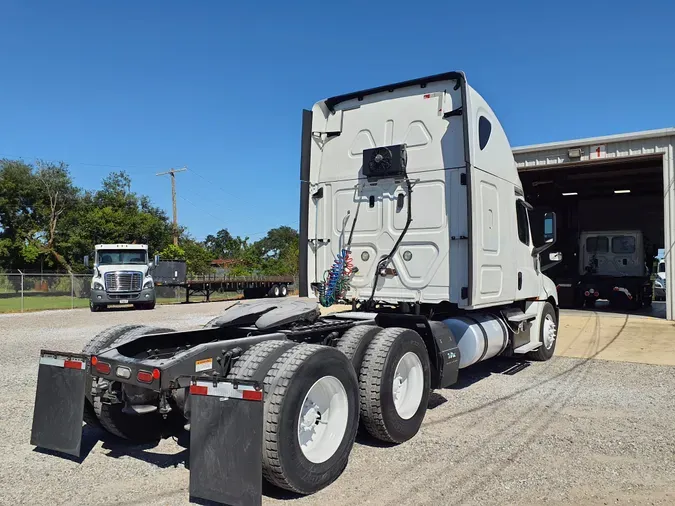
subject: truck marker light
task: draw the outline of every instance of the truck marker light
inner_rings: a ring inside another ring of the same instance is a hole
[[[258,390],[244,390],[242,393],[242,398],[246,400],[262,401],[263,397],[263,392]]]
[[[139,382],[148,383],[152,383],[153,379],[153,377],[152,373],[145,371],[138,371],[137,375],[137,379]]]
[[[152,372],[152,378],[156,380],[158,380],[160,377],[161,373],[159,369],[155,368]]]
[[[111,370],[111,365],[103,362],[97,361],[96,365],[95,366],[96,371],[100,373],[105,375],[110,374]]]
[[[80,370],[85,368],[85,363],[80,361],[69,360],[65,360],[64,363],[64,367],[70,369],[75,369]]]
[[[190,394],[195,395],[208,395],[208,387],[204,386],[195,385],[191,385],[190,388]]]
[[[95,367],[98,362],[98,360],[96,356],[92,356],[91,359],[91,365]]]

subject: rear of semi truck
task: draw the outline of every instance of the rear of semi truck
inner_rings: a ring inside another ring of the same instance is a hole
[[[307,495],[329,486],[346,467],[359,424],[376,439],[397,444],[414,438],[424,420],[430,391],[455,384],[460,369],[495,356],[521,354],[536,360],[549,360],[555,349],[558,318],[556,288],[544,274],[539,255],[555,242],[555,215],[538,216],[526,202],[506,136],[490,107],[467,83],[463,73],[453,72],[351,93],[321,101],[303,113],[300,218],[300,290],[305,299],[268,299],[238,303],[200,329],[185,331],[131,325],[114,327],[93,338],[79,354],[42,350],[31,442],[35,445],[79,455],[82,417],[122,438],[140,441],[160,437],[181,426],[190,431],[190,494],[197,498],[236,504],[261,504],[261,480]],[[321,316],[320,307],[337,303],[351,303],[353,310]],[[540,220],[533,229],[549,232],[533,238],[530,221]]]

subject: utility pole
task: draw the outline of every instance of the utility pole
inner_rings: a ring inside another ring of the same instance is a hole
[[[176,182],[175,175],[176,173],[185,171],[187,170],[186,166],[181,169],[173,169],[173,168],[168,171],[156,174],[156,176],[170,175],[171,177],[172,196],[173,218],[173,242],[175,246],[178,246],[178,229],[177,214],[176,191]]]

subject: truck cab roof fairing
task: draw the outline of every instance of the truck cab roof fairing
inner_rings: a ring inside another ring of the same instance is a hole
[[[366,96],[384,92],[390,92],[399,89],[418,85],[424,87],[429,83],[448,80],[457,80],[458,86],[466,83],[466,78],[464,73],[460,71],[453,71],[415,79],[368,89],[336,96],[323,100],[329,111],[334,112],[335,105],[354,99],[361,99]]]

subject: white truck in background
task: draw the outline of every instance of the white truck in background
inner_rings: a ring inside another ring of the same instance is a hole
[[[36,446],[79,456],[82,431],[79,415],[124,439],[152,441],[177,425],[190,431],[190,495],[198,499],[236,505],[262,504],[262,480],[295,493],[310,494],[329,486],[346,468],[359,424],[375,438],[395,445],[415,437],[425,417],[430,391],[454,385],[462,369],[493,357],[518,355],[543,362],[554,356],[559,316],[556,286],[545,274],[540,255],[556,242],[555,213],[537,213],[527,202],[507,138],[494,112],[460,72],[450,72],[325,99],[303,113],[300,183],[300,295],[306,299],[272,298],[240,302],[202,328],[184,331],[133,325],[113,327],[94,337],[79,354],[42,350],[31,441]],[[336,303],[351,303],[352,310],[322,316],[319,305],[329,307]],[[549,254],[549,261],[560,262],[560,254]]]
[[[587,307],[593,307],[597,300],[607,300],[614,305],[628,305],[636,309],[652,304],[652,284],[646,258],[643,234],[638,230],[605,230],[603,231],[584,231],[580,234],[579,245],[579,271],[580,279],[578,300],[583,301]]]
[[[148,260],[148,246],[143,244],[97,244],[95,248],[94,273],[91,281],[90,308],[92,312],[97,312],[106,308],[110,305],[123,305],[132,304],[137,309],[154,309],[156,302],[155,288],[151,272],[155,264]]]

